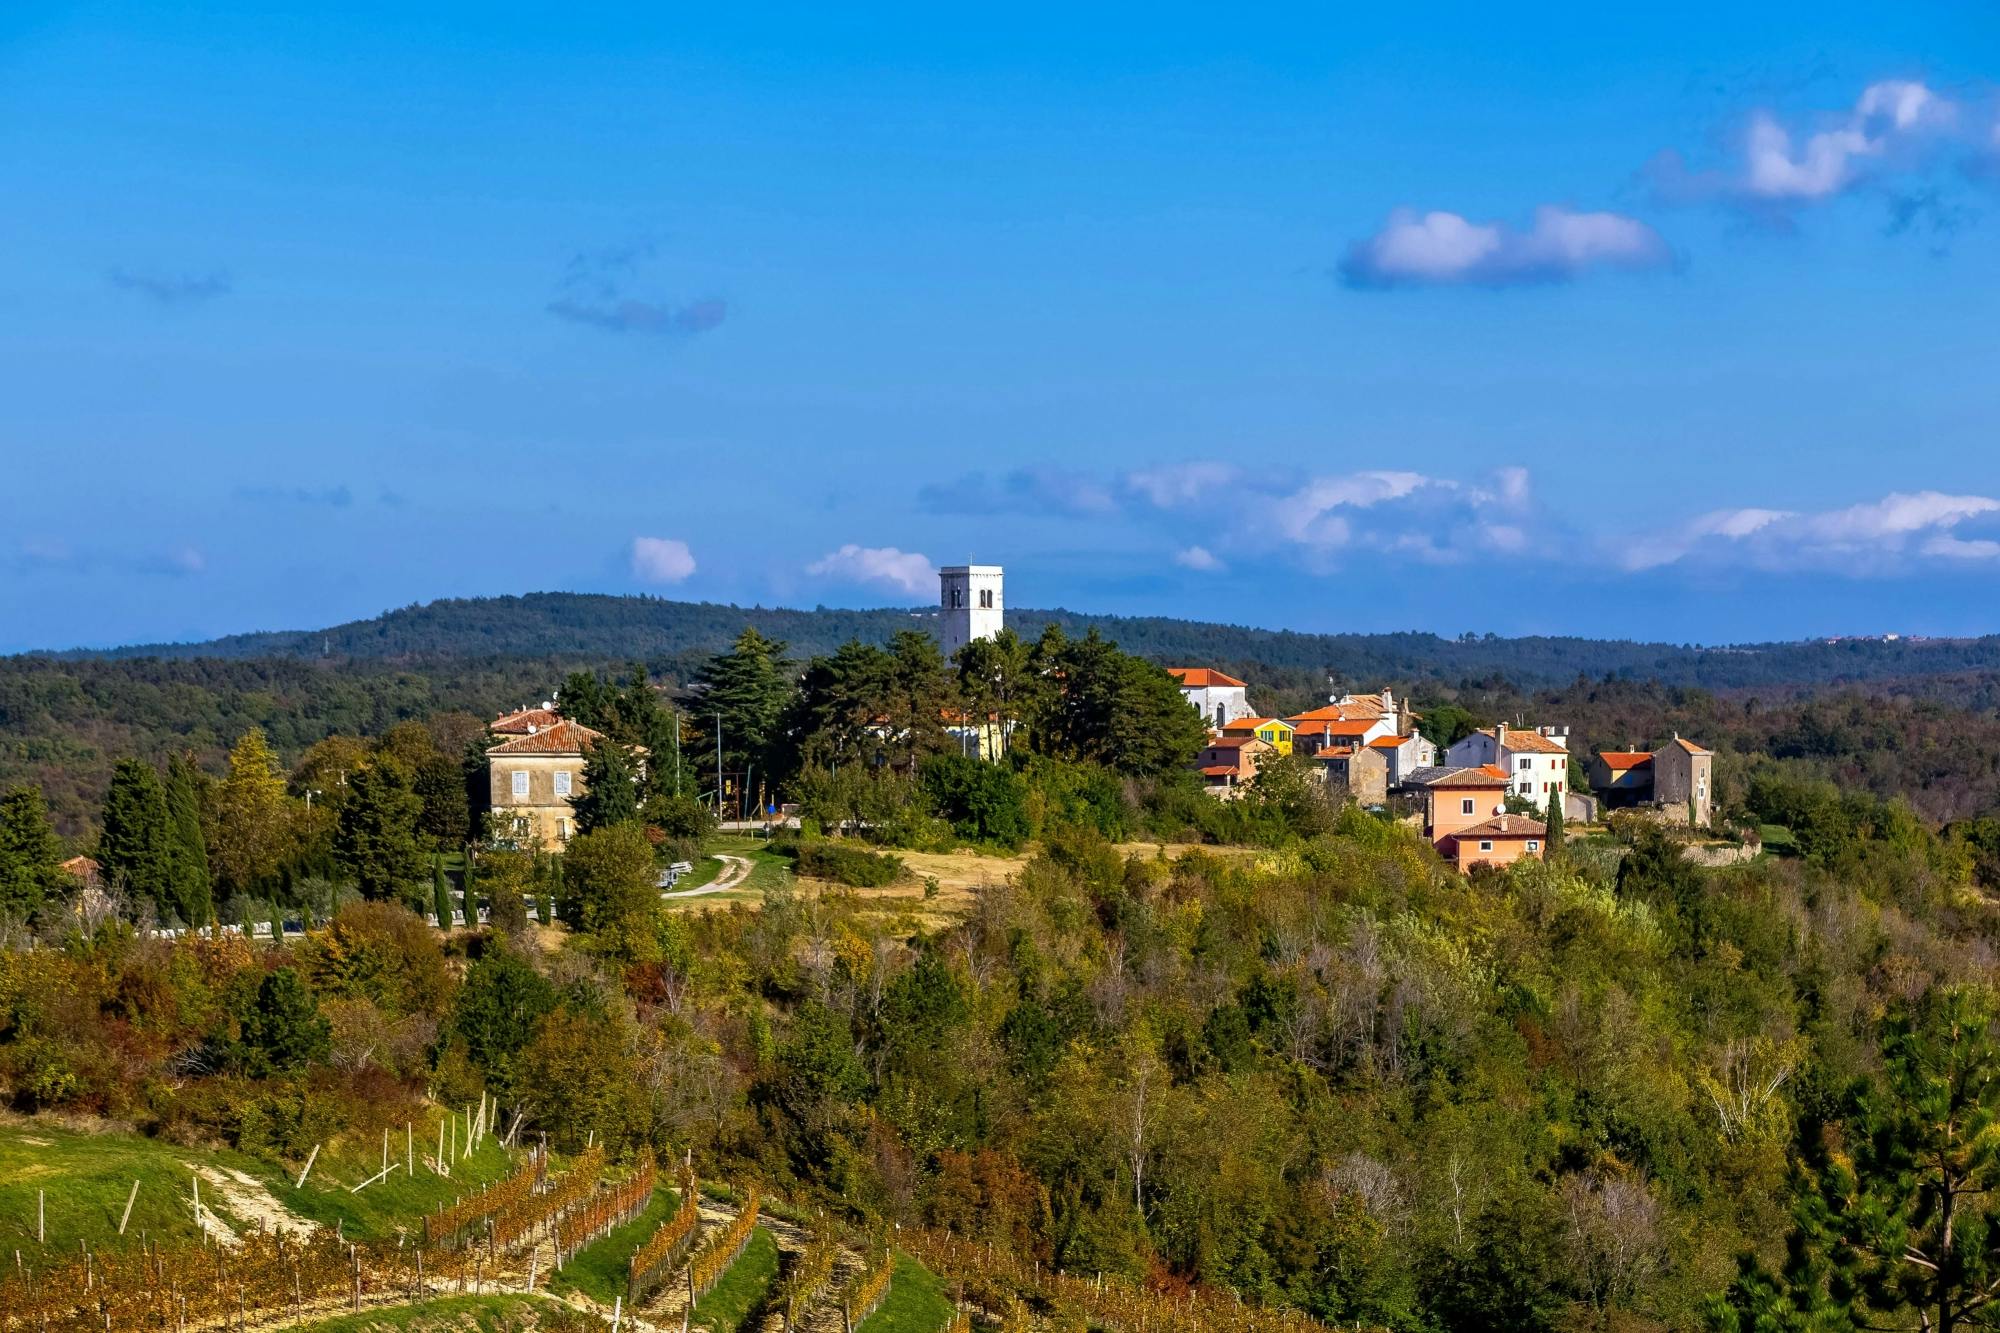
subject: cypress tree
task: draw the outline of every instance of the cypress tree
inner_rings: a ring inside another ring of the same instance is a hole
[[[165,788],[153,766],[131,758],[118,761],[102,809],[102,828],[97,855],[106,883],[124,888],[135,898],[152,902],[161,921],[175,913],[168,842],[168,812]]]
[[[1545,859],[1553,859],[1562,853],[1565,836],[1565,814],[1561,791],[1551,791],[1546,819]]]
[[[43,795],[37,786],[21,786],[0,797],[0,914],[25,919],[37,913],[49,899],[62,893],[64,876],[60,866],[61,848],[47,815]]]
[[[204,778],[189,757],[177,754],[169,759],[165,787],[168,896],[177,915],[192,927],[208,924],[213,918],[213,904],[207,854],[201,823],[201,795]]]
[[[453,926],[451,894],[442,856],[433,857],[433,901],[435,915],[440,928],[449,931]]]

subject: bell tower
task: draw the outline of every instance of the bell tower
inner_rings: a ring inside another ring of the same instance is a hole
[[[965,565],[940,568],[939,639],[944,654],[948,659],[966,644],[976,639],[989,639],[998,634],[1004,623],[1003,586],[1003,566]]]

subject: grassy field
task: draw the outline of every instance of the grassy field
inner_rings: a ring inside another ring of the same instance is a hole
[[[790,859],[775,854],[764,839],[738,835],[721,835],[709,841],[710,852],[743,857],[751,862],[751,871],[743,883],[725,891],[682,899],[668,898],[664,903],[673,910],[701,910],[739,902],[759,903],[769,889],[787,883],[791,878]],[[716,874],[706,873],[707,862],[716,859],[712,856],[697,864],[695,874],[675,885],[677,893],[712,882]],[[716,872],[720,871],[721,861],[715,860]]]
[[[305,1188],[294,1187],[297,1168],[228,1150],[187,1148],[128,1132],[82,1133],[38,1120],[0,1123],[0,1249],[35,1253],[37,1195],[46,1191],[46,1249],[73,1254],[81,1241],[100,1249],[139,1244],[141,1237],[172,1242],[198,1238],[193,1211],[194,1174],[200,1170],[202,1204],[236,1232],[261,1220],[268,1225],[297,1225],[302,1219],[343,1226],[345,1235],[361,1239],[394,1237],[398,1227],[415,1228],[425,1210],[507,1172],[507,1155],[489,1139],[447,1179],[430,1174],[419,1161],[414,1182],[400,1169],[356,1195],[347,1190],[379,1168],[380,1144],[323,1149]],[[139,1184],[125,1236],[119,1237],[118,1224],[135,1181]],[[430,1122],[433,1151],[436,1119]]]
[[[438,1329],[458,1333],[494,1333],[527,1327],[531,1320],[556,1308],[546,1300],[519,1294],[443,1297],[413,1305],[342,1316],[302,1326],[313,1333],[373,1333],[377,1331]]]
[[[640,1245],[663,1223],[672,1217],[678,1206],[677,1191],[663,1187],[655,1190],[651,1203],[637,1218],[615,1229],[568,1260],[560,1273],[553,1275],[547,1285],[554,1292],[578,1291],[608,1306],[627,1291],[630,1258]]]
[[[953,1315],[953,1304],[946,1294],[943,1281],[908,1255],[897,1254],[891,1288],[882,1305],[856,1327],[856,1333],[936,1333]]]
[[[713,1333],[734,1333],[762,1303],[778,1272],[779,1254],[775,1239],[761,1226],[752,1235],[742,1254],[698,1305],[692,1320],[693,1327],[709,1329]]]

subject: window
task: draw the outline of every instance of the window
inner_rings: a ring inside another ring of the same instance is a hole
[[[1479,845],[1480,852],[1491,852],[1493,849],[1493,843],[1489,840],[1482,840]]]
[[[516,798],[526,798],[529,794],[530,774],[526,771],[513,771],[510,775],[512,796]]]
[[[566,842],[569,838],[569,821],[562,819],[558,819],[557,824],[557,834],[558,840]]]
[[[1464,798],[1461,802],[1461,814],[1470,815],[1475,812],[1475,801],[1471,798]]]
[[[994,604],[992,590],[988,589],[986,590],[981,590],[979,604],[982,609],[992,609]]]
[[[1517,771],[1526,771],[1530,769],[1532,764],[1532,759],[1525,757],[1521,757],[1517,762]]]
[[[555,772],[553,776],[553,790],[556,797],[566,798],[572,795],[572,774],[569,770]]]
[[[1526,844],[1526,850],[1531,853],[1539,851],[1539,842],[1536,840],[1528,840]]]

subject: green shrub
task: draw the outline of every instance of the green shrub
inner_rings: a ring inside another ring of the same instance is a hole
[[[824,879],[854,887],[876,888],[891,885],[905,874],[905,865],[900,857],[838,842],[801,843],[797,848],[796,872],[801,875]]]

